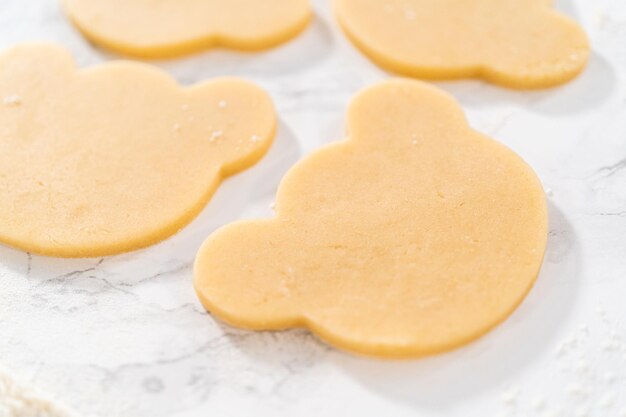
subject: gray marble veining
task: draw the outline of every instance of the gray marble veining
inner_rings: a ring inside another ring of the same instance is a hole
[[[192,261],[200,244],[215,228],[237,219],[272,216],[270,208],[277,185],[288,168],[309,152],[344,136],[344,113],[351,96],[361,88],[390,76],[369,63],[339,32],[326,0],[313,0],[317,14],[310,28],[298,40],[259,55],[212,51],[179,60],[154,62],[185,85],[218,75],[237,75],[258,82],[273,95],[282,121],[277,141],[267,157],[256,167],[226,182],[200,216],[173,238],[145,250],[103,259],[66,260],[43,258],[0,246],[0,362],[65,402],[85,416],[114,417],[282,416],[377,415],[445,417],[524,416],[626,416],[626,306],[623,302],[626,286],[626,3],[621,0],[558,0],[555,5],[585,26],[595,50],[586,73],[568,85],[551,90],[528,92],[511,91],[476,81],[436,83],[462,102],[472,126],[507,144],[529,162],[542,178],[550,199],[550,244],[540,279],[525,303],[508,321],[486,337],[457,352],[419,361],[388,362],[352,357],[331,349],[303,330],[256,333],[233,329],[214,320],[198,303],[191,284]],[[3,0],[0,4],[0,49],[21,41],[46,40],[66,44],[83,67],[116,58],[89,45],[64,18],[55,0]]]

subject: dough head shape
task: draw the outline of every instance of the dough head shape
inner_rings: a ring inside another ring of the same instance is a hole
[[[103,256],[137,249],[159,242],[180,230],[202,210],[223,178],[253,165],[268,151],[274,136],[276,120],[273,104],[267,94],[252,84],[234,79],[218,79],[184,88],[163,72],[143,64],[124,62],[108,63],[87,69],[77,70],[67,50],[51,45],[22,45],[0,54],[0,122],[0,242],[28,251],[50,256],[73,257]]]
[[[590,51],[589,42],[584,32],[575,22],[553,10],[551,0],[334,0],[336,15],[345,32],[357,47],[382,67],[394,72],[419,78],[432,79],[479,78],[511,88],[545,88],[567,82],[580,73],[587,63]]]
[[[88,39],[101,46],[125,54],[148,58],[165,58],[195,52],[215,46],[249,50],[265,49],[280,44],[294,37],[307,26],[312,14],[309,0],[61,0],[68,16]]]
[[[208,238],[199,251],[195,266],[195,288],[203,304],[212,314],[235,326],[257,330],[307,327],[329,343],[352,352],[385,357],[416,357],[449,350],[479,337],[509,316],[532,287],[540,269],[547,242],[547,208],[542,186],[532,169],[508,148],[470,129],[459,106],[451,97],[433,87],[417,81],[394,80],[371,87],[358,95],[351,105],[348,116],[349,138],[313,153],[291,169],[280,184],[276,202],[276,219],[237,222],[220,229]]]

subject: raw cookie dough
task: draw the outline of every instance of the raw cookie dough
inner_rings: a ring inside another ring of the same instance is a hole
[[[588,60],[590,48],[586,35],[576,23],[553,10],[550,0],[334,0],[335,12],[344,31],[359,48],[374,61],[386,69],[409,76],[432,79],[445,79],[479,77],[491,82],[514,88],[543,88],[567,82],[581,72]]]
[[[547,239],[547,208],[542,186],[532,169],[508,148],[470,129],[459,106],[450,96],[422,82],[397,80],[376,85],[359,94],[352,104],[348,116],[350,139],[315,152],[290,170],[278,190],[276,219],[238,222],[222,228],[208,238],[200,250],[195,263],[195,287],[204,306],[216,316],[233,325],[253,329],[283,329],[303,325],[336,347],[363,354],[392,357],[429,355],[457,347],[484,334],[511,314],[532,287],[541,266]]]
[[[262,158],[270,146],[274,135],[276,120],[273,105],[267,94],[252,84],[234,79],[220,79],[184,88],[163,72],[143,64],[124,62],[109,63],[85,70],[76,70],[68,51],[52,45],[21,45],[0,55],[0,219],[0,242],[28,251],[52,256],[73,257],[103,256],[145,247],[169,237],[190,222],[204,207],[223,178],[249,167]]]
[[[153,58],[174,56],[198,51],[213,46],[221,46],[239,49],[259,49],[271,47],[286,41],[295,36],[306,27],[312,14],[309,0],[61,0],[66,12],[79,29],[93,42],[107,48],[126,54]]]

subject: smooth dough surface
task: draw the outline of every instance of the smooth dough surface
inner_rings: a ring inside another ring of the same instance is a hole
[[[198,51],[213,46],[220,46],[241,49],[261,49],[271,47],[286,41],[295,36],[306,27],[312,14],[309,0],[61,0],[66,12],[79,29],[93,42],[107,48],[121,53],[152,58],[175,56]]]
[[[0,242],[25,250],[46,255],[69,257],[101,256],[137,249],[157,242],[177,232],[201,211],[223,178],[251,166],[267,152],[274,136],[276,120],[273,104],[267,94],[252,84],[234,79],[220,79],[184,88],[163,72],[146,65],[126,62],[109,63],[77,71],[68,52],[54,45],[21,45],[0,55],[0,208]]]
[[[378,64],[391,71],[414,77],[432,79],[479,78],[513,88],[542,88],[564,83],[579,74],[588,61],[590,47],[586,35],[576,23],[553,10],[550,0],[334,0],[336,15],[345,32],[362,51]]]
[[[278,191],[275,219],[233,223],[210,235],[200,250],[195,263],[195,288],[204,306],[216,316],[236,326],[254,329],[279,329],[304,326],[335,346],[361,354],[395,357],[427,355],[451,349],[479,337],[511,314],[533,285],[541,265],[547,242],[547,208],[542,186],[531,168],[508,148],[470,129],[460,108],[452,98],[433,87],[417,81],[396,80],[374,86],[356,96],[348,115],[349,139],[319,150],[289,170]]]

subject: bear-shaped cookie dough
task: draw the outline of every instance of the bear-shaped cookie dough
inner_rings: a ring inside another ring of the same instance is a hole
[[[333,0],[337,18],[345,32],[357,47],[382,67],[394,72],[419,78],[435,79],[478,78],[512,88],[544,88],[567,82],[580,73],[587,63],[590,49],[586,35],[576,23],[552,9],[551,0]]]
[[[202,210],[223,178],[251,166],[267,152],[274,136],[276,119],[273,103],[265,92],[250,83],[234,79],[218,79],[184,88],[163,72],[143,64],[124,62],[109,63],[78,71],[66,49],[51,45],[20,45],[0,55],[0,225],[0,242],[28,251],[51,256],[74,257],[102,256],[141,248],[166,238],[180,230]]]
[[[393,357],[420,356],[450,350],[481,336],[509,316],[529,292],[540,270],[547,240],[547,206],[541,183],[531,168],[510,149],[471,129],[456,101],[438,89],[418,81],[394,80],[374,86],[359,94],[351,104],[348,117],[349,139],[316,151],[286,173],[278,191],[275,219],[239,222],[224,227],[210,236],[200,249],[195,264],[195,287],[201,301],[212,314],[235,326],[253,329],[281,329],[303,326],[337,347],[362,354]]]
[[[214,46],[251,50],[267,48],[280,44],[295,36],[307,26],[312,14],[309,0],[61,0],[68,16],[88,39],[101,46],[125,54],[149,58],[163,58],[195,52]]]

